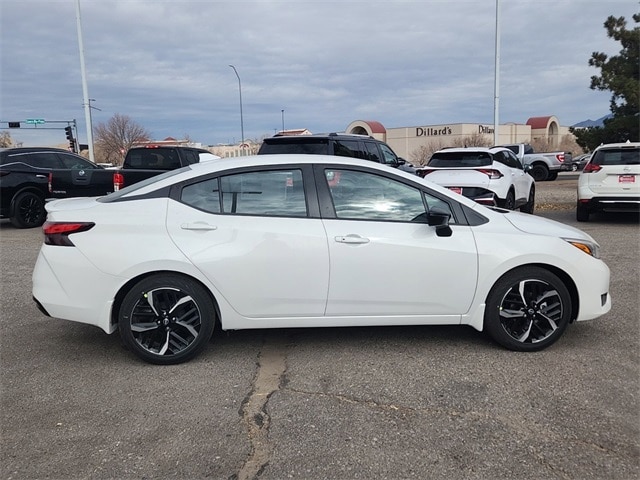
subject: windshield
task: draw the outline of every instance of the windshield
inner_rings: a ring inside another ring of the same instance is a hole
[[[436,152],[431,158],[427,164],[430,167],[444,167],[451,168],[456,167],[473,168],[477,167],[490,166],[492,163],[491,155],[487,152],[453,152],[455,151],[448,152]]]
[[[181,173],[191,170],[191,166],[186,166],[178,169],[171,170],[161,174],[153,176],[105,196],[97,199],[97,201],[107,203],[117,200],[123,196],[134,192],[154,183]],[[116,170],[113,174],[117,174]]]

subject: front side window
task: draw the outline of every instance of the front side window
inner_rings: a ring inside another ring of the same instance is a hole
[[[395,154],[391,149],[391,148],[384,144],[380,144],[380,148],[382,152],[383,158],[383,163],[387,165],[393,166],[397,166],[398,164],[397,156]]]
[[[368,220],[373,221],[395,221],[399,222],[424,221],[426,212],[425,204],[420,190],[392,179],[380,175],[359,171],[336,169],[325,169],[325,176],[333,201],[336,217],[340,219]]]
[[[61,159],[64,166],[64,168],[77,170],[84,169],[98,169],[98,166],[77,156],[63,153],[58,153],[59,158]]]
[[[301,170],[278,170],[243,173],[220,177],[220,187],[222,203],[222,213],[267,216],[282,216],[303,217],[307,216],[307,210]]]

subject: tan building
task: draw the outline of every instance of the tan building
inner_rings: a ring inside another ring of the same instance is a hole
[[[412,153],[424,146],[430,146],[438,148],[449,146],[460,146],[464,139],[479,136],[486,136],[487,142],[493,143],[494,133],[494,125],[466,123],[458,123],[434,125],[423,125],[407,127],[385,128],[380,122],[358,120],[349,124],[345,130],[346,133],[369,135],[385,142],[401,157],[410,159]],[[529,143],[535,139],[541,138],[548,139],[552,145],[558,145],[564,136],[570,134],[569,127],[560,126],[558,119],[553,115],[543,117],[532,117],[524,124],[511,123],[499,125],[498,144],[521,143]]]

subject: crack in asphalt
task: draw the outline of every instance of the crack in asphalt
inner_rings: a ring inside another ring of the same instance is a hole
[[[244,402],[241,413],[247,426],[248,435],[251,445],[251,453],[238,473],[236,479],[241,480],[250,480],[258,477],[268,463],[273,449],[272,445],[269,439],[269,430],[271,419],[267,411],[267,403],[272,393],[278,390],[286,369],[285,341],[275,340],[273,341],[265,342],[258,358],[257,369],[251,392]]]

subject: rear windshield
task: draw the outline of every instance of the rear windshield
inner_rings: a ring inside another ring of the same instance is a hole
[[[432,156],[427,165],[431,167],[471,167],[469,168],[487,166],[492,165],[492,159],[490,154],[486,152],[437,152]]]
[[[610,165],[636,165],[640,164],[640,148],[622,148],[610,149],[603,149],[596,152],[591,160],[592,164],[605,166]]]
[[[147,169],[152,170],[168,170],[178,168],[181,166],[177,151],[172,148],[140,148],[138,149],[130,149],[125,159],[123,168]]]
[[[270,142],[267,140],[264,141],[258,153],[261,154],[309,154],[326,155],[329,153],[328,148],[328,140],[324,139],[298,139],[295,141],[274,141]]]

